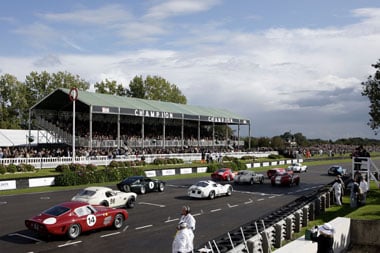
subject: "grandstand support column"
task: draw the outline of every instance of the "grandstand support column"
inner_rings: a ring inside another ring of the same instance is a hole
[[[117,147],[119,150],[121,145],[120,144],[121,140],[120,133],[120,107],[118,108],[117,123]]]
[[[215,123],[213,120],[212,125],[212,141],[213,139],[212,145],[212,149],[214,153],[215,149]]]
[[[238,141],[237,146],[238,146],[238,150],[240,150],[240,121],[239,119],[238,130],[238,139],[237,137]]]
[[[31,135],[31,109],[29,109],[28,122],[29,133],[28,136],[29,134],[28,139],[28,145],[30,151],[31,145],[30,139]]]
[[[91,104],[90,108],[89,119],[89,147],[91,151],[92,149],[93,139],[92,124],[92,117],[93,107]]]
[[[166,119],[164,115],[163,120],[163,147],[165,150],[166,144],[166,131],[165,133],[166,127]]]
[[[182,116],[181,131],[181,148],[183,151],[184,147],[184,115],[182,112]]]
[[[251,148],[251,125],[249,122],[248,127],[248,137],[249,135],[248,142],[248,147],[250,152]]]
[[[198,117],[198,147],[200,147],[200,114]]]
[[[145,132],[144,133],[145,118],[143,114],[142,119],[141,133],[142,141],[142,148],[144,148],[144,144]]]
[[[229,144],[228,139],[229,141],[228,134],[228,123],[226,123],[226,136],[225,141],[226,139],[225,144],[225,145],[227,149]]]
[[[73,137],[72,142],[72,163],[75,163],[75,113],[76,109],[75,106],[76,102],[75,104],[75,99],[73,99],[73,120],[72,137]]]

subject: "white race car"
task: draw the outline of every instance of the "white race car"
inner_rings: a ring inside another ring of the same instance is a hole
[[[300,164],[302,163],[294,163],[288,167],[288,170],[290,170],[294,172],[307,172],[307,166],[305,165]]]
[[[116,191],[110,188],[106,187],[89,187],[84,189],[77,194],[72,198],[72,201],[79,201],[86,202],[93,205],[103,205],[109,207],[122,207],[133,208],[135,204],[137,198],[137,194],[133,192],[127,192]]]
[[[227,184],[223,185],[211,180],[203,180],[205,181],[200,181],[188,188],[188,196],[192,198],[208,198],[213,199],[217,196],[224,196],[222,195],[230,196],[232,193],[233,189],[231,185]]]

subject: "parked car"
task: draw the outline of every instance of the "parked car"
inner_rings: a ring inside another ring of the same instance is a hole
[[[302,163],[295,163],[291,164],[289,167],[288,165],[288,170],[290,170],[294,172],[307,172],[307,168],[309,168],[305,165],[300,164]]]
[[[283,186],[289,186],[296,185],[298,186],[300,182],[300,176],[297,174],[286,172],[280,172],[282,173],[278,173],[272,176],[271,181],[272,186],[280,185]]]
[[[341,166],[337,165],[335,165],[331,166],[328,170],[328,175],[332,175],[335,176],[340,175],[342,176],[346,174],[346,169]]]
[[[264,175],[253,171],[247,170],[243,170],[238,172],[234,179],[234,182],[237,184],[244,183],[248,183],[252,185],[252,184],[257,183],[263,184],[264,182]]]
[[[137,194],[133,192],[126,192],[116,191],[110,188],[106,187],[87,187],[76,194],[71,200],[74,201],[79,201],[86,202],[93,205],[102,205],[112,207],[122,207],[133,208],[135,204],[137,198]]]
[[[117,187],[120,191],[127,192],[133,192],[143,194],[150,192],[156,191],[163,192],[165,188],[165,182],[161,180],[151,178],[143,176],[132,176],[122,180],[119,184],[118,182]]]
[[[230,196],[232,193],[233,189],[231,185],[227,184],[223,185],[211,180],[202,180],[193,185],[188,188],[188,196],[192,198],[206,198],[213,199],[217,196],[224,196],[222,195]]]
[[[211,177],[213,180],[228,181],[234,180],[234,178],[236,174],[231,168],[221,168],[211,174]]]
[[[42,236],[56,235],[59,236],[64,235],[71,239],[75,239],[83,232],[95,230],[113,226],[116,229],[120,229],[123,225],[124,221],[128,218],[128,212],[124,209],[111,208],[99,205],[91,205],[85,202],[72,201],[70,202],[66,202],[56,205],[29,219],[25,220],[25,224],[28,229],[33,231]]]
[[[276,173],[286,172],[286,169],[284,168],[273,168],[268,170],[267,171],[267,175],[269,179],[271,179],[273,175],[278,174]]]

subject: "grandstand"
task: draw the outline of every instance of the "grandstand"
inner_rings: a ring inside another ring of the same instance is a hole
[[[73,138],[76,146],[86,147],[90,149],[97,148],[171,148],[202,147],[212,148],[217,147],[225,147],[229,148],[238,147],[244,144],[240,139],[240,126],[247,126],[250,137],[250,120],[226,110],[142,99],[83,91],[78,91],[78,96],[75,102],[75,139],[72,135],[73,131],[73,103],[69,96],[70,90],[61,88],[54,91],[36,104],[30,110],[30,118],[34,126],[50,133],[57,142],[69,145],[73,145]],[[237,136],[215,136],[215,129],[217,125],[237,126]]]

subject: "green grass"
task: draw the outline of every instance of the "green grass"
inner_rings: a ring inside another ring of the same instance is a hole
[[[350,195],[343,196],[343,206],[330,206],[324,213],[319,216],[314,220],[309,222],[307,226],[302,228],[300,232],[293,234],[292,239],[293,240],[302,236],[305,234],[306,229],[312,228],[313,226],[320,225],[326,222],[328,222],[338,217],[344,217],[353,219],[358,220],[380,220],[380,207],[379,209],[380,201],[380,189],[378,189],[375,183],[371,181],[370,186],[370,191],[367,197],[366,205],[355,208],[350,207]],[[285,244],[291,241],[291,240],[283,242]]]

